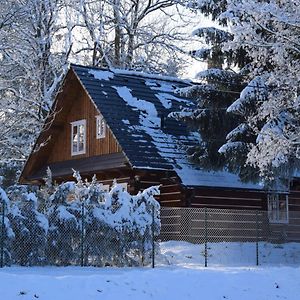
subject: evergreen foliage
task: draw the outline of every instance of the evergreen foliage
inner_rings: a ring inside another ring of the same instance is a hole
[[[50,177],[46,179],[47,184],[42,192],[30,191],[26,186],[15,186],[9,190],[10,201],[4,190],[0,189],[0,203],[5,202],[4,243],[5,265],[13,263],[26,266],[51,264],[52,265],[61,265],[80,264],[100,266],[129,266],[149,263],[148,254],[152,248],[153,230],[155,236],[159,234],[160,228],[159,204],[153,197],[159,193],[158,187],[149,188],[135,196],[131,195],[115,182],[109,192],[103,191],[103,186],[97,182],[96,177],[90,182],[82,180],[79,172],[73,172],[77,182],[68,182],[52,186]],[[152,218],[153,209],[155,214],[154,225]],[[48,177],[52,172],[48,171]]]
[[[21,194],[19,201],[15,203],[13,203],[11,212],[9,216],[15,236],[14,242],[12,248],[14,263],[25,266],[42,265],[47,263],[45,254],[46,246],[47,246],[48,222],[46,216],[38,211],[38,200],[35,194],[31,192],[32,193],[25,193]]]
[[[10,201],[6,194],[4,190],[0,187],[0,210],[1,214],[0,223],[0,235],[1,241],[3,248],[3,264],[5,265],[9,265],[12,263],[11,248],[12,243],[15,237],[15,234],[11,226],[11,224],[10,220],[7,216],[7,215],[10,211]],[[3,211],[4,213],[4,219],[3,216]]]
[[[193,96],[197,101],[198,107],[196,111],[190,112],[185,111],[174,116],[194,123],[199,129],[201,136],[200,146],[195,149],[189,149],[188,154],[201,166],[211,169],[223,167],[240,175],[242,180],[255,180],[262,179],[268,189],[281,189],[282,181],[288,184],[299,164],[299,89],[299,24],[297,20],[296,1],[264,1],[256,0],[246,1],[232,0],[228,1],[200,0],[195,1],[191,0],[188,6],[210,17],[219,24],[231,29],[229,34],[226,29],[206,28],[200,28],[194,31],[207,45],[202,49],[193,51],[193,55],[197,55],[208,64],[208,70],[200,73],[199,78],[201,83],[181,92]]]
[[[254,0],[241,2],[233,0],[230,1],[226,10],[220,17],[228,19],[234,39],[225,45],[226,49],[232,51],[242,47],[250,58],[249,71],[247,75],[248,83],[237,101],[229,108],[229,112],[241,117],[243,122],[248,127],[247,132],[256,137],[247,147],[245,163],[258,169],[260,176],[264,178],[267,187],[276,190],[282,188],[282,183],[286,184],[285,189],[289,189],[289,183],[295,172],[299,167],[299,75],[299,52],[299,10],[297,1],[262,1]]]
[[[246,84],[244,75],[250,60],[242,47],[233,50],[224,48],[224,45],[233,40],[234,36],[223,27],[223,29],[212,27],[201,27],[193,31],[193,34],[198,36],[205,44],[204,48],[193,51],[192,55],[196,56],[207,63],[208,69],[198,73],[197,78],[199,82],[188,88],[182,89],[179,92],[195,99],[198,107],[192,111],[186,110],[171,114],[171,116],[185,121],[199,131],[200,135],[199,145],[196,147],[188,148],[187,153],[191,160],[203,168],[210,170],[227,170],[238,174],[243,181],[258,179],[256,170],[249,166],[245,166],[245,155],[247,147],[245,140],[253,142],[253,135],[249,135],[245,130],[231,135],[231,144],[226,147],[221,148],[227,141],[228,133],[235,129],[242,121],[242,116],[234,116],[226,112],[235,100]],[[218,19],[218,16],[225,11],[227,5],[226,1],[207,1],[190,1],[190,7],[210,16],[221,24],[228,24],[226,19]],[[233,70],[239,69],[240,71]]]

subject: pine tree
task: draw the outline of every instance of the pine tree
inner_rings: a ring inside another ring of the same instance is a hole
[[[193,111],[186,110],[180,113],[173,113],[172,116],[178,119],[182,119],[198,130],[200,134],[199,146],[187,148],[187,153],[191,160],[203,168],[210,170],[227,170],[239,174],[242,180],[248,181],[257,175],[254,168],[244,166],[245,158],[244,151],[247,144],[241,143],[231,143],[231,156],[224,158],[224,148],[220,148],[226,143],[228,136],[226,135],[239,125],[242,120],[241,116],[235,116],[227,113],[227,109],[236,99],[241,91],[246,86],[245,77],[245,73],[250,60],[245,51],[241,46],[233,51],[224,49],[224,45],[234,39],[233,35],[227,31],[225,27],[222,29],[211,27],[203,27],[195,30],[193,35],[197,35],[206,45],[206,47],[193,51],[192,54],[207,63],[207,70],[200,72],[197,76],[201,82],[179,91],[184,95],[194,98],[198,107]],[[190,5],[193,9],[197,9],[205,15],[209,16],[221,25],[226,25],[227,21],[226,18],[219,18],[220,14],[226,10],[227,6],[226,1],[196,1],[198,2],[191,1]],[[240,138],[252,141],[253,137],[244,132],[238,132]]]
[[[299,10],[297,10],[298,1],[263,1],[257,0],[243,1],[233,0],[219,17],[227,20],[234,38],[225,45],[226,50],[234,52],[242,47],[250,59],[246,76],[247,85],[238,99],[227,111],[242,119],[237,128],[228,135],[228,143],[221,149],[228,157],[232,155],[230,146],[243,141],[244,149],[244,164],[251,166],[257,171],[269,189],[282,189],[283,182],[289,188],[289,182],[295,171],[299,166],[299,131],[300,127],[299,118],[299,61],[300,57],[299,40]],[[236,135],[242,131],[247,138],[242,139]]]
[[[234,60],[230,60],[240,68],[244,86],[238,89],[241,93],[237,100],[227,109],[229,117],[235,118],[238,123],[236,127],[227,134],[227,142],[218,150],[227,158],[227,164],[243,178],[262,178],[267,188],[275,189],[282,188],[282,182],[288,189],[288,184],[295,171],[299,168],[300,149],[299,134],[300,125],[299,120],[299,29],[297,1],[266,1],[256,0],[242,1],[238,0],[226,1],[216,1],[212,0],[198,1],[193,1],[188,2],[191,8],[199,10],[221,24],[230,26],[231,39],[227,40],[221,47],[222,53],[232,53]],[[205,55],[210,52],[204,50],[199,53]]]

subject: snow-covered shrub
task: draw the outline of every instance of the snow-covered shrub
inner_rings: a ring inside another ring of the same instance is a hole
[[[76,201],[68,201],[70,195],[74,194],[75,188],[75,182],[66,182],[56,187],[55,192],[50,196],[49,203],[52,203],[47,209],[47,214],[49,222],[47,256],[51,264],[58,264],[67,265],[75,261],[78,254],[76,256],[76,250],[78,249],[80,242],[80,231],[78,219],[75,213],[79,214],[80,207]]]
[[[10,265],[11,263],[11,248],[12,242],[15,236],[14,232],[12,229],[11,224],[7,216],[9,212],[10,206],[10,202],[8,197],[4,190],[0,187],[0,235],[1,243],[3,243],[3,262],[2,260],[3,265]],[[4,217],[3,219],[3,215],[4,213]],[[3,222],[4,219],[4,224]],[[3,236],[2,234],[3,231]]]
[[[46,254],[48,227],[48,218],[43,214],[38,211],[38,200],[35,193],[29,192],[31,193],[26,192],[21,194],[19,200],[12,203],[9,215],[15,235],[15,237],[12,249],[13,257],[13,262],[17,264],[30,266],[37,265],[43,265],[47,263]]]
[[[60,187],[63,191],[72,195],[72,202],[69,206],[77,222],[77,228],[80,232],[84,231],[84,239],[83,244],[84,254],[84,264],[90,264],[99,266],[112,265],[123,266],[136,265],[145,259],[138,259],[145,256],[148,250],[152,249],[152,229],[155,235],[159,234],[160,225],[159,212],[159,205],[153,196],[159,193],[158,187],[150,188],[135,196],[131,196],[128,192],[123,190],[123,187],[115,182],[109,192],[104,192],[102,184],[98,184],[95,176],[91,182],[83,181],[78,172],[74,172],[74,176],[77,181],[71,189],[67,190],[64,184]],[[152,214],[154,208],[155,216],[155,223],[152,228]],[[73,249],[73,253],[79,253],[81,249],[77,250]],[[59,200],[64,193],[59,193]],[[66,199],[67,195],[62,197]]]
[[[116,265],[120,266],[127,265],[136,265],[140,263],[137,258],[144,260],[146,252],[152,249],[152,228],[154,232],[154,235],[158,235],[160,228],[159,205],[153,196],[159,193],[158,187],[152,187],[135,196],[131,196],[127,191],[124,191],[122,186],[115,183],[109,192],[104,194],[104,201],[99,203],[95,203],[88,206],[86,222],[86,242],[89,248],[89,253],[96,258],[95,264],[99,265]],[[152,218],[153,208],[155,216],[153,228],[152,225]]]
[[[152,248],[152,239],[159,234],[160,226],[159,205],[154,196],[159,194],[159,187],[152,187],[134,196],[130,195],[123,187],[115,182],[109,192],[104,191],[103,186],[97,182],[96,177],[90,182],[82,180],[78,172],[73,172],[77,182],[68,182],[56,185],[49,184],[40,191],[34,192],[28,186],[14,186],[9,190],[10,202],[4,191],[0,189],[0,201],[5,203],[5,232],[4,236],[5,260],[6,264],[10,264],[10,252],[12,257],[12,263],[29,266],[48,264],[63,265],[78,264],[82,262],[86,265],[105,266],[129,266],[147,263],[147,259]]]

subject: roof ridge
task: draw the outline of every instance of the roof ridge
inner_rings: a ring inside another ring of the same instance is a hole
[[[196,84],[190,79],[185,79],[177,77],[164,75],[156,73],[149,73],[141,71],[130,70],[114,68],[107,68],[92,66],[87,66],[75,64],[71,63],[70,66],[73,67],[77,67],[81,68],[97,70],[108,71],[121,76],[140,77],[148,79],[155,79],[170,82],[175,82],[189,84],[189,85]]]

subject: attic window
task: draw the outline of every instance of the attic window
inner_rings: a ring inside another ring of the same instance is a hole
[[[104,119],[102,115],[98,115],[97,117],[96,115],[96,138],[98,139],[105,138],[105,133],[106,125]]]
[[[288,195],[286,194],[281,194],[276,193],[272,194],[268,194],[268,213],[269,221],[272,223],[288,223]]]
[[[86,153],[86,120],[80,120],[71,123],[71,154],[72,156]]]

